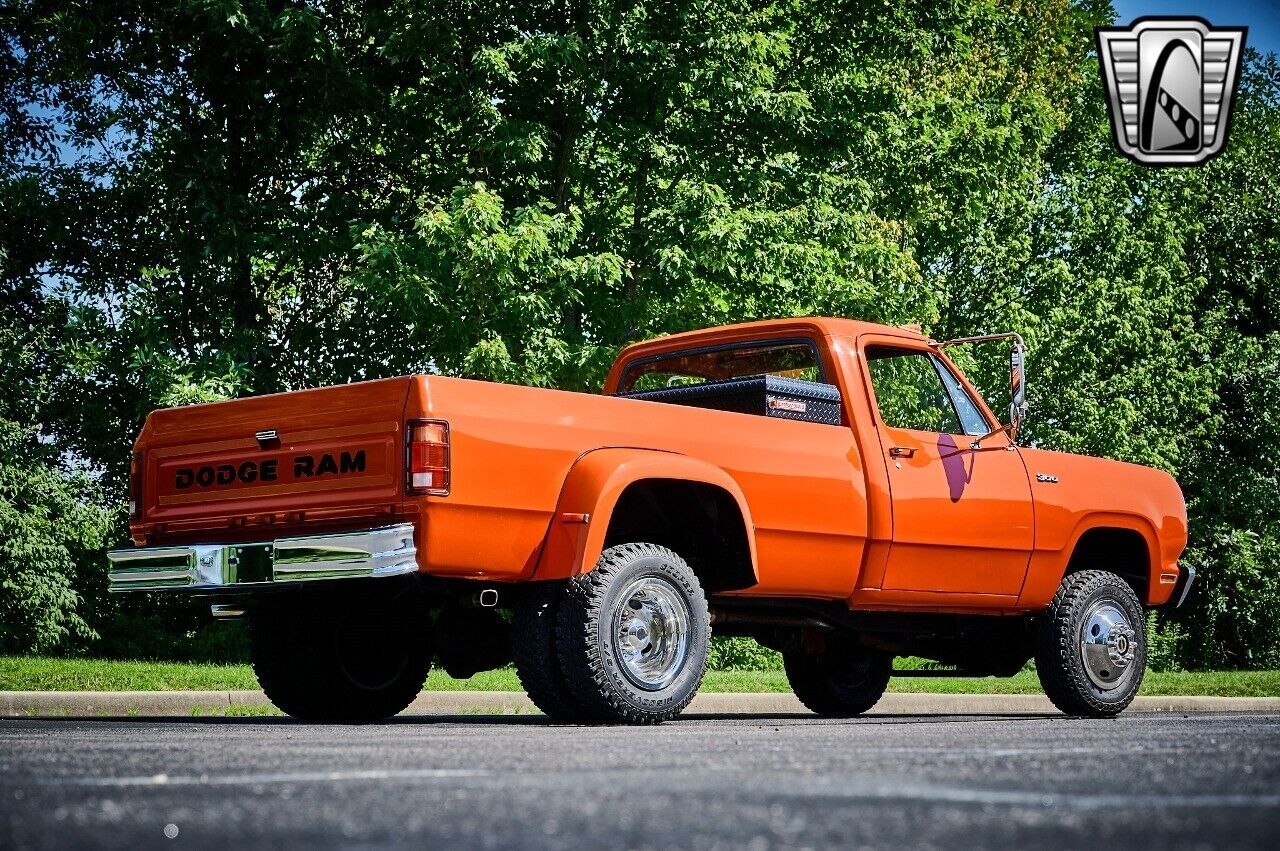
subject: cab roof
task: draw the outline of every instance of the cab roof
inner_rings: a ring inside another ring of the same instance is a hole
[[[629,345],[619,353],[618,362],[642,354],[647,355],[727,342],[757,340],[788,336],[798,332],[828,337],[855,336],[865,333],[888,334],[926,342],[930,339],[913,326],[893,326],[851,319],[826,317],[798,317],[800,318],[768,320],[713,327],[663,336]]]

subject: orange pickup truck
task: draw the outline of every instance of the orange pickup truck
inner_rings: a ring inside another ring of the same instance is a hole
[[[1144,607],[1182,604],[1195,574],[1177,562],[1187,540],[1186,509],[1177,483],[1163,472],[1123,463],[1046,451],[1015,442],[1025,409],[1022,341],[1015,333],[939,343],[909,329],[838,319],[800,318],[716,328],[636,343],[621,352],[600,396],[420,375],[159,411],[150,414],[134,448],[130,498],[132,548],[109,553],[111,589],[205,595],[216,617],[247,617],[255,671],[266,694],[285,712],[304,719],[371,720],[397,714],[417,696],[434,659],[456,677],[513,663],[534,702],[555,720],[654,724],[679,715],[703,679],[712,633],[749,636],[781,653],[796,696],[819,715],[852,716],[872,708],[894,674],[1013,675],[1033,657],[1046,694],[1067,714],[1109,717],[1128,706],[1144,677],[1146,646]],[[1011,341],[1011,407],[1004,425],[944,353],[954,344],[1003,338]],[[893,671],[893,659],[910,654],[946,665],[930,672]]]

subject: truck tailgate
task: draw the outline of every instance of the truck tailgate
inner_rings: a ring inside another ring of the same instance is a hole
[[[403,412],[410,379],[398,378],[156,411],[150,415],[137,445],[143,456],[140,518],[135,518],[135,536],[198,530],[289,525],[393,514],[403,497]]]

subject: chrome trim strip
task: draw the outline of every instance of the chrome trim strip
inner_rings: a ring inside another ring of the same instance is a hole
[[[355,532],[283,538],[263,542],[124,549],[109,552],[109,590],[113,592],[172,589],[201,590],[340,578],[389,576],[415,572],[418,568],[411,523]],[[247,549],[264,548],[269,561],[265,578],[260,571],[241,582],[241,554]]]
[[[272,558],[274,581],[360,575],[380,576],[411,572],[417,569],[412,525],[406,524],[376,531],[281,539],[274,541]]]

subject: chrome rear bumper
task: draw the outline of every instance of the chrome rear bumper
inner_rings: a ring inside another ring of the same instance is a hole
[[[142,590],[174,590],[205,591],[341,578],[388,576],[416,572],[417,566],[412,524],[352,532],[285,538],[253,543],[193,545],[116,550],[108,552],[110,592]]]

